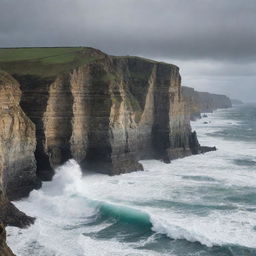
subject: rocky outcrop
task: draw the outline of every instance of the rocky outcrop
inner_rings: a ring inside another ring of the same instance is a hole
[[[35,126],[25,114],[22,110],[19,104],[20,103],[21,93],[18,82],[5,72],[0,72],[0,115],[1,119],[0,126],[0,179],[4,190],[10,199],[15,199],[27,195],[33,188],[37,187],[41,184],[36,176],[36,163],[34,153],[36,145]]]
[[[182,88],[182,92],[185,102],[186,107],[186,111],[190,116],[191,120],[195,120],[201,117],[201,113],[211,113],[215,110],[222,108],[228,108],[232,107],[232,104],[230,99],[226,96],[225,95],[213,94],[206,92],[199,92],[195,90],[192,88],[183,86]]]
[[[198,153],[191,139],[191,127],[181,92],[179,68],[173,65],[153,61],[135,57],[112,57],[93,49],[89,49],[90,59],[98,57],[92,61],[79,65],[70,67],[64,72],[49,76],[27,73],[23,70],[19,73],[9,65],[8,71],[12,73],[21,85],[22,94],[21,105],[26,114],[36,125],[37,146],[35,153],[37,164],[37,173],[41,179],[48,180],[52,177],[54,168],[60,165],[70,158],[74,158],[85,168],[113,175],[143,169],[138,159],[154,158],[169,162],[173,159],[189,155],[193,153]]]

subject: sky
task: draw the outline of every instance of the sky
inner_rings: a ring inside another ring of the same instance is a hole
[[[256,102],[256,0],[0,0],[0,47],[43,46],[88,46],[96,48],[113,55],[137,55],[178,65],[182,76],[182,84],[199,90],[225,94],[233,98],[237,98],[247,102]]]

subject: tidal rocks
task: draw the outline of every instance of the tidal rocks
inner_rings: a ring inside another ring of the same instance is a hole
[[[0,205],[1,209],[0,214],[0,222],[2,222],[5,226],[10,225],[8,226],[13,226],[21,228],[25,228],[29,226],[34,223],[35,219],[35,218],[28,216],[24,213],[20,211],[6,198],[4,198],[4,199],[0,201]]]
[[[217,149],[214,145],[213,147],[205,146],[201,146],[200,149],[200,153],[204,153],[202,154],[209,152],[218,150]]]

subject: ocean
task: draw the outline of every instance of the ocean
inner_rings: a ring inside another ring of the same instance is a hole
[[[176,160],[169,164],[154,160],[141,161],[144,167],[145,171],[131,173],[112,177],[100,174],[85,173],[83,176],[77,163],[72,159],[56,170],[56,174],[52,182],[44,182],[40,190],[31,192],[30,197],[19,201],[14,204],[28,214],[37,218],[36,223],[28,229],[22,230],[12,227],[7,228],[8,233],[7,242],[17,256],[122,256],[138,256],[142,255],[153,256],[256,256],[256,105],[246,104],[227,109],[219,110],[191,124],[196,131],[201,145],[216,146],[218,151]]]

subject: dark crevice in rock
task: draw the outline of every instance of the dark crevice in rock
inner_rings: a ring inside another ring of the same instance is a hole
[[[35,153],[35,157],[37,162],[37,173],[38,177],[42,180],[51,180],[54,173],[50,163],[49,157],[45,151],[45,134],[43,118],[47,107],[47,103],[49,96],[49,87],[53,80],[31,75],[13,75],[20,83],[22,92],[21,103],[20,102],[21,107],[26,114],[33,122],[36,126],[36,132],[37,144]]]
[[[109,127],[109,121],[111,105],[111,99],[109,91],[110,82],[109,77],[109,73],[105,70],[104,65],[92,65],[90,71],[90,75],[91,79],[88,85],[88,99],[90,108],[89,117],[88,124],[89,122],[88,143],[86,157],[83,163],[83,167],[92,170],[96,171],[101,172],[111,173],[113,167],[111,155],[112,155],[112,149],[110,140]]]

